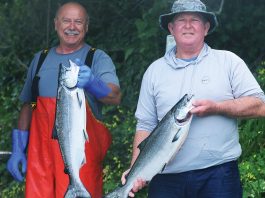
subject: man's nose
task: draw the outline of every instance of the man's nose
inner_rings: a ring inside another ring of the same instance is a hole
[[[187,28],[191,27],[191,21],[187,20],[186,22],[185,20],[185,27]]]
[[[71,30],[72,29],[75,29],[75,25],[74,21],[71,21],[69,26]]]

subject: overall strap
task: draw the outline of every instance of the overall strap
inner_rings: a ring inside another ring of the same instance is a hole
[[[47,55],[49,51],[49,49],[44,49],[41,53],[37,66],[35,74],[33,80],[31,88],[31,95],[32,93],[31,100],[31,105],[32,109],[36,108],[37,97],[39,96],[39,87],[38,87],[40,76],[39,78],[38,73]]]
[[[100,108],[97,104],[95,100],[94,96],[90,95],[92,94],[86,93],[85,93],[88,103],[91,109],[92,113],[96,118],[96,119],[101,120],[101,113]],[[87,54],[85,62],[85,66],[86,65],[90,68],[91,68],[93,61],[93,57],[96,50],[96,48],[91,47]]]
[[[96,50],[96,48],[91,47],[87,54],[85,62],[86,65],[90,67],[92,66],[93,58],[94,54]]]

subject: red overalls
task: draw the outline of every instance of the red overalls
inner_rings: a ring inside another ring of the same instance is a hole
[[[68,175],[64,173],[64,165],[59,146],[58,141],[52,138],[52,134],[55,118],[56,98],[38,97],[37,102],[37,107],[33,110],[30,131],[30,136],[28,150],[27,172],[26,177],[26,198],[60,198],[64,197],[69,181]],[[111,136],[107,128],[99,121],[94,117],[88,105],[87,106],[87,131],[90,141],[85,143],[86,162],[80,170],[80,177],[84,185],[90,193],[93,198],[101,198],[102,196],[103,181],[102,168],[102,162],[107,151],[111,143]]]

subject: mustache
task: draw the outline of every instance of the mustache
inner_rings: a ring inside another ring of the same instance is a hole
[[[69,29],[65,30],[66,35],[67,34],[78,35],[80,33],[76,30],[72,30]]]

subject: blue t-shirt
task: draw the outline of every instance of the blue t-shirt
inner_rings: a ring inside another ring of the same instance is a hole
[[[60,54],[56,52],[56,47],[51,48],[44,61],[37,75],[40,77],[39,84],[39,95],[43,97],[51,97],[53,98],[57,96],[58,79],[59,69],[59,65],[62,64],[69,67],[69,60],[74,60],[78,58],[84,63],[88,52],[91,46],[85,44],[82,48],[72,53],[68,54]],[[104,51],[97,49],[94,54],[92,65],[90,66],[92,73],[106,83],[112,83],[119,86],[119,82],[116,73],[115,67],[111,59]],[[30,102],[32,94],[31,91],[32,82],[34,77],[41,52],[36,53],[31,63],[27,74],[27,78],[22,91],[20,95],[20,100],[23,102]],[[101,112],[102,104],[98,101],[91,95],[89,95],[89,102],[92,109],[96,117],[101,118]]]

